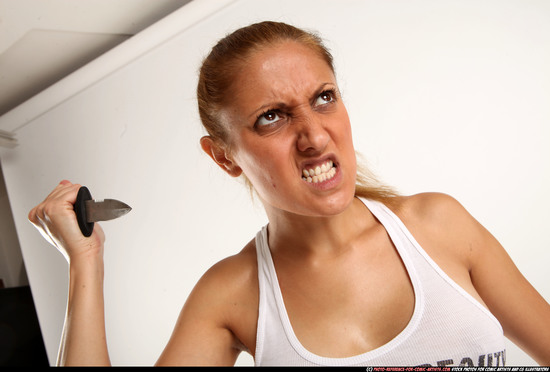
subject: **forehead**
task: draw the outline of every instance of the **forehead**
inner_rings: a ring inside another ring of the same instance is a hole
[[[272,45],[265,46],[251,54],[236,75],[231,90],[231,105],[253,105],[264,104],[266,100],[286,100],[294,98],[299,99],[303,94],[310,95],[322,84],[331,83],[335,84],[335,77],[328,63],[315,51],[309,47],[293,41],[285,41]]]

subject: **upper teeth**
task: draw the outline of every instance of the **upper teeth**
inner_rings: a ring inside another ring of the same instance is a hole
[[[321,165],[314,168],[307,169],[303,169],[303,176],[302,178],[308,182],[318,183],[332,178],[336,174],[336,170],[331,159],[325,163]]]

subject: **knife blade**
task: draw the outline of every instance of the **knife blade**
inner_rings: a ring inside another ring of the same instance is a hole
[[[82,186],[78,192],[76,201],[74,205],[74,209],[81,232],[84,236],[88,237],[93,233],[94,222],[111,220],[122,216],[130,212],[132,208],[125,203],[114,199],[94,200],[92,197],[90,192],[87,187]]]

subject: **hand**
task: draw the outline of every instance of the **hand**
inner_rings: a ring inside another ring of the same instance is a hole
[[[76,257],[91,255],[103,255],[103,246],[105,238],[103,231],[98,223],[94,224],[94,231],[90,237],[85,237],[80,230],[74,211],[74,205],[80,185],[64,180],[49,194],[43,202],[39,204],[30,211],[28,217],[30,222],[36,227],[46,240],[56,247],[66,258],[69,262]]]

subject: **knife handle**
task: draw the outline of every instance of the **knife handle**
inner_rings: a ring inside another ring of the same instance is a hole
[[[91,194],[87,187],[82,186],[78,192],[76,201],[74,205],[74,210],[77,218],[78,224],[83,235],[87,237],[91,236],[94,226],[94,222],[87,222],[86,209],[85,202],[88,200],[92,200]]]

